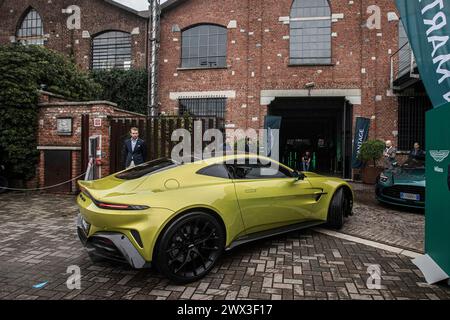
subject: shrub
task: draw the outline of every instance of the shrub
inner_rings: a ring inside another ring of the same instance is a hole
[[[129,70],[122,70],[115,69],[111,70],[103,70],[93,71],[92,76],[96,82],[102,86],[102,90],[98,94],[97,99],[111,101],[117,104],[121,108],[126,110],[143,114],[147,114],[147,88],[148,84],[147,80],[148,74],[146,70],[137,70],[133,69]]]
[[[38,90],[43,89],[62,95],[70,99],[80,101],[90,100],[98,94],[100,86],[93,81],[88,74],[78,70],[76,65],[63,55],[43,47],[14,44],[0,47],[0,163],[5,165],[7,174],[11,178],[31,179],[35,173],[35,168],[38,158],[37,144]]]
[[[369,140],[365,142],[364,142],[361,147],[359,156],[358,158],[365,163],[370,162],[368,161],[373,161],[373,165],[376,166],[376,162],[382,158],[384,149],[386,144],[382,141],[378,140]]]

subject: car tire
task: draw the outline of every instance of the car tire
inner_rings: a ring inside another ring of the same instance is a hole
[[[346,204],[346,196],[343,188],[339,188],[334,194],[329,207],[327,223],[328,226],[334,229],[341,229],[344,224],[344,220]]]
[[[201,212],[192,212],[178,218],[169,225],[163,232],[158,242],[155,253],[154,264],[158,271],[174,282],[182,284],[192,282],[200,279],[210,272],[221,255],[225,245],[225,231],[223,227],[215,217],[209,214]]]
[[[1,176],[0,177],[0,194],[5,192],[8,190],[4,189],[8,187],[8,181],[5,177]]]

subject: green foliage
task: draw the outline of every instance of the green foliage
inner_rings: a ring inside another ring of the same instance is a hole
[[[374,166],[376,166],[376,161],[380,160],[383,155],[384,147],[385,149],[385,144],[383,141],[377,140],[369,140],[365,142],[364,142],[361,147],[359,156],[358,158],[364,162],[373,161]]]
[[[140,70],[136,69],[126,70],[112,69],[114,70],[103,70],[93,71],[92,75],[96,82],[102,86],[102,90],[97,97],[97,99],[111,101],[117,104],[121,108],[126,110],[143,114],[147,114],[147,83],[148,74],[146,70]]]
[[[70,99],[80,101],[90,100],[97,95],[101,88],[91,79],[89,75],[78,70],[75,64],[60,54],[40,46],[25,46],[16,44],[14,45],[0,46],[0,163],[5,164],[9,178],[20,178],[26,181],[35,175],[35,168],[38,158],[37,144],[38,90],[42,89],[63,95]]]

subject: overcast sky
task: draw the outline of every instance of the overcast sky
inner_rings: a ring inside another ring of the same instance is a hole
[[[147,10],[149,5],[148,2],[148,0],[113,0],[128,6],[136,10]],[[167,0],[161,0],[161,3],[165,2]]]

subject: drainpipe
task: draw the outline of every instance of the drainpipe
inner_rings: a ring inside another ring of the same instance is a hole
[[[345,98],[344,101],[343,120],[343,141],[342,146],[343,166],[343,179],[345,179],[346,173],[346,152],[347,152],[346,148],[347,136],[347,132],[346,128],[347,122],[346,115],[347,117],[347,102]]]
[[[149,68],[148,73],[149,71],[148,90],[148,116],[157,116],[158,114],[158,68],[158,61],[160,41],[160,0],[149,0],[149,8],[150,14],[149,19],[148,46],[151,51],[151,56]]]

